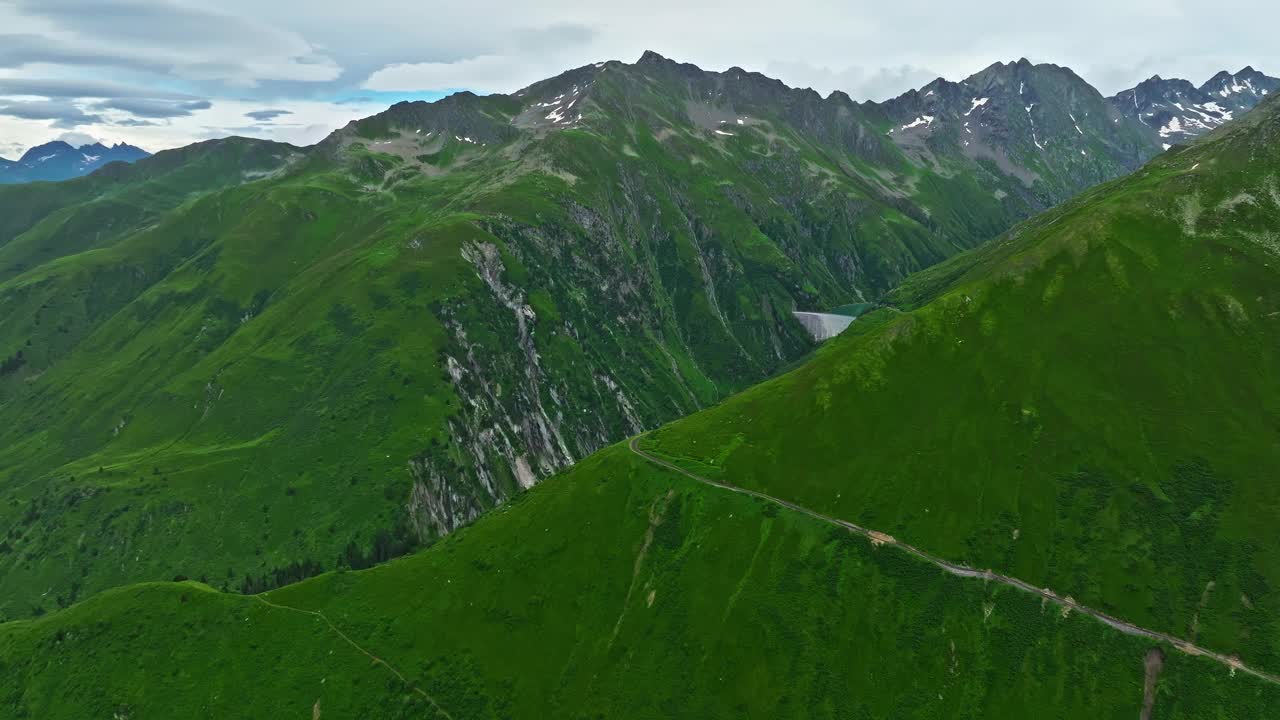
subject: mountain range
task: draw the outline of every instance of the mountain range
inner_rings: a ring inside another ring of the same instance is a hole
[[[5,364],[3,461],[7,534],[1,560],[9,613],[49,609],[32,589],[103,591],[54,613],[0,624],[0,707],[18,717],[205,715],[416,717],[1268,717],[1280,703],[1280,548],[1275,539],[1280,391],[1280,106],[1273,97],[1193,142],[1160,153],[1156,131],[1075,82],[1064,68],[1004,65],[968,85],[928,87],[883,109],[816,97],[737,70],[715,75],[648,55],[639,64],[580,68],[514,95],[398,105],[307,150],[244,140],[207,143],[72,182],[26,190],[23,218],[4,214],[0,298],[8,310],[0,338],[30,337]],[[1074,164],[1079,156],[1121,167],[1130,149],[1151,159],[982,240],[968,232],[1009,220],[979,201],[1006,187],[1009,216],[1102,169]],[[815,351],[786,311],[859,299],[878,305]],[[395,522],[394,508],[428,548],[369,569],[407,535],[360,536]],[[647,433],[639,432],[694,405],[703,409]],[[1030,93],[1045,115],[1009,104]],[[518,487],[574,463],[524,493]]]
[[[813,344],[790,312],[876,300],[909,273],[939,262],[1093,183],[1122,174],[1155,151],[1137,124],[1102,125],[1093,157],[1060,147],[1042,154],[981,120],[978,146],[1005,155],[1004,166],[945,137],[945,119],[923,136],[883,107],[817,95],[738,68],[715,74],[648,53],[635,64],[612,62],[578,68],[509,96],[460,93],[434,103],[403,103],[342,129],[311,149],[243,139],[206,142],[64,183],[0,188],[0,415],[1,519],[14,524],[0,611],[18,615],[123,582],[181,574],[249,587],[289,566],[363,565],[432,541],[541,479],[628,435],[706,407],[804,357]],[[1028,92],[1055,93],[1063,81],[1105,111],[1102,98],[1067,71],[1023,65],[992,68],[994,76],[1029,79]]]
[[[0,184],[12,184],[39,181],[61,181],[89,174],[109,163],[118,161],[128,163],[134,162],[151,155],[142,149],[123,143],[108,146],[96,143],[75,147],[63,141],[54,141],[28,149],[16,162],[0,158]]]
[[[910,273],[934,265],[1099,182],[1121,176],[1160,152],[1158,135],[1140,119],[1127,117],[1066,67],[997,63],[961,83],[936,82],[882,105],[820,96],[738,68],[716,73],[647,53],[638,62],[586,65],[509,95],[456,94],[435,103],[404,103],[343,128],[312,149],[239,138],[201,143],[63,183],[0,188],[0,521],[9,526],[0,611],[11,616],[68,604],[83,594],[126,582],[185,575],[229,587],[255,588],[322,568],[363,566],[432,542],[531,485],[620,439],[718,402],[802,359],[814,345],[790,312],[878,302]]]
[[[1280,79],[1272,78],[1247,66],[1236,73],[1220,72],[1198,88],[1182,79],[1164,79],[1157,75],[1108,99],[1117,111],[1154,129],[1165,149],[1175,143],[1188,141],[1230,120],[1236,115],[1247,111],[1257,105],[1264,97],[1280,88]]]
[[[1073,97],[1061,98],[1052,87],[1042,95],[1051,102],[1046,106],[1037,90],[1027,91],[1027,77],[1046,78],[1047,65],[1033,66],[1025,58],[1007,66],[1000,62],[958,83],[941,79],[882,104],[864,103],[865,107],[880,107],[891,117],[903,121],[898,140],[909,151],[911,139],[929,135],[935,119],[959,120],[960,126],[945,134],[964,148],[964,154],[996,163],[1006,174],[1016,167],[1034,179],[1037,161],[1027,156],[1031,146],[1043,154],[1060,148],[1048,149],[1048,141],[1065,144],[1087,153],[1087,137],[1096,138],[1099,127],[1082,130],[1078,114],[1085,124],[1116,118],[1097,102],[1096,93],[1082,92],[1081,81],[1067,68],[1057,68]],[[1154,77],[1106,99],[1120,114],[1146,125],[1144,146],[1154,142],[1165,149],[1177,142],[1187,141],[1254,107],[1264,96],[1280,87],[1280,81],[1247,66],[1234,74],[1221,71],[1198,88],[1185,80]],[[0,184],[64,180],[88,174],[112,161],[132,163],[151,154],[122,142],[111,146],[96,143],[76,148],[60,140],[30,148],[17,162],[0,158]],[[1134,152],[1133,138],[1125,138],[1114,150],[1122,160],[1126,152]],[[1073,182],[1086,182],[1098,169],[1079,168]],[[1064,114],[1079,137],[1070,137]],[[1052,191],[1070,194],[1073,184]],[[1009,163],[1011,152],[1024,162]],[[1144,157],[1151,150],[1143,146],[1137,156]],[[1112,133],[1100,133],[1106,143]],[[1018,93],[1011,92],[1016,77]],[[836,97],[851,103],[841,92]],[[1016,111],[1021,106],[1026,118]]]

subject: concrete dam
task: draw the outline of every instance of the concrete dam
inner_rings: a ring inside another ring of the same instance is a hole
[[[855,317],[847,315],[793,311],[793,315],[816,341],[824,341],[840,334],[854,321]]]

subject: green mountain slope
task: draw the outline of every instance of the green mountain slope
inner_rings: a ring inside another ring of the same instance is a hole
[[[937,110],[936,137],[889,133],[902,110],[798,90],[740,68],[713,74],[647,53],[638,63],[587,65],[508,96],[455,95],[435,103],[401,103],[306,150],[237,139],[201,144],[66,183],[0,188],[0,567],[0,612],[9,618],[51,608],[107,586],[184,575],[247,590],[339,565],[360,567],[430,541],[610,442],[702,408],[795,362],[813,347],[790,312],[878,298],[907,274],[981,243],[1037,209],[1132,166],[1142,155],[1122,123],[1093,123],[1089,165],[1048,155],[1023,172],[1024,126],[983,119],[987,156],[970,156],[942,131],[963,116],[957,108]],[[1025,64],[995,67],[947,92],[968,106],[970,90],[1061,94],[1054,117],[1098,95],[1068,70]]]
[[[365,571],[329,573],[258,596],[227,595],[190,582],[115,589],[46,617],[0,624],[0,706],[19,717],[81,717],[87,715],[354,713],[370,717],[1133,717],[1150,700],[1157,718],[1267,717],[1280,702],[1280,686],[1214,658],[1134,635],[999,581],[956,577],[888,542],[879,546],[813,514],[681,476],[614,445],[421,552]],[[1280,222],[1280,104],[1268,100],[1244,121],[1023,225],[990,244],[910,281],[895,297],[902,308],[865,315],[803,367],[645,437],[642,445],[703,475],[891,534],[950,561],[1021,578],[1084,605],[1224,654],[1276,677],[1275,486],[1280,301],[1275,280]],[[242,674],[269,665],[260,682],[243,684]]]
[[[1097,189],[983,247],[915,277],[894,295],[908,312],[885,310],[864,320],[805,367],[656,433],[651,448],[715,476],[881,530],[941,556],[982,568],[993,567],[1134,622],[1202,642],[1265,667],[1280,668],[1280,550],[1272,530],[1280,505],[1272,470],[1280,460],[1280,296],[1275,276],[1280,265],[1280,195],[1276,183],[1280,114],[1273,100],[1210,141],[1160,157],[1134,176]]]
[[[70,718],[116,713],[130,717],[200,713],[222,716],[273,717],[319,711],[322,717],[831,717],[1133,717],[1143,705],[1144,660],[1152,645],[1012,589],[954,577],[796,513],[673,476],[618,447],[600,453],[423,552],[367,571],[330,574],[256,598],[221,594],[194,584],[157,584],[114,590],[48,617],[0,625],[0,708],[12,717]],[[1275,687],[1243,675],[1230,677],[1218,664],[1167,649],[1153,694],[1159,718],[1260,717],[1280,699]]]

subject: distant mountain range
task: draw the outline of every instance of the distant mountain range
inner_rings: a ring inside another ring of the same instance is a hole
[[[0,157],[0,184],[12,184],[36,181],[59,181],[86,175],[111,162],[119,161],[130,163],[149,156],[149,153],[137,147],[123,143],[108,146],[98,143],[76,147],[62,141],[54,141],[28,149],[17,162]]]
[[[1249,66],[1231,75],[1224,70],[1197,88],[1184,79],[1166,79],[1156,75],[1134,87],[1107,98],[1116,109],[1128,118],[1136,119],[1156,133],[1165,149],[1200,135],[1253,108],[1266,96],[1280,88],[1280,79],[1268,76]]]
[[[993,164],[1001,174],[1020,178],[1049,197],[1062,197],[1112,171],[1112,167],[1146,160],[1151,154],[1190,140],[1247,111],[1280,86],[1280,81],[1248,66],[1233,74],[1222,70],[1198,88],[1187,80],[1152,77],[1135,87],[1106,98],[1067,68],[1049,64],[1032,64],[1024,59],[1011,63],[996,63],[958,83],[941,78],[880,105],[897,125],[887,131],[897,146],[923,163],[954,151],[972,160]]]
[[[993,163],[1001,172],[1032,184],[1042,180],[1041,197],[1030,204],[1038,206],[1067,197],[1077,188],[1113,174],[1113,161],[1129,167],[1149,157],[1148,146],[1165,149],[1198,136],[1249,110],[1280,85],[1280,81],[1248,66],[1233,74],[1222,70],[1197,88],[1188,80],[1155,76],[1106,99],[1068,68],[1020,60],[1012,63],[997,63],[957,83],[940,78],[917,90],[912,90],[883,103],[861,103],[862,109],[880,109],[901,126],[887,130],[894,142],[911,156],[913,147],[922,151],[925,138],[953,147],[970,159]],[[124,142],[111,146],[98,143],[77,148],[60,140],[30,148],[17,162],[0,157],[0,184],[64,180],[86,175],[113,161],[134,162],[151,154]],[[1091,144],[1106,157],[1101,163],[1087,161]],[[838,90],[831,98],[841,102],[853,102]],[[1042,163],[1055,165],[1045,174]]]

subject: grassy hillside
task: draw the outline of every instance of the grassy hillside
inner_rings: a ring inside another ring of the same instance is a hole
[[[0,625],[0,712],[10,717],[77,718],[114,712],[130,718],[202,714],[224,717],[304,716],[318,706],[321,717],[691,717],[973,717],[1135,717],[1143,703],[1144,660],[1152,645],[1017,591],[948,576],[893,549],[880,548],[805,516],[665,473],[618,446],[599,454],[419,554],[366,571],[329,574],[256,598],[221,594],[191,583],[146,585],[112,591],[45,618]],[[1242,675],[1230,677],[1219,665],[1167,649],[1154,691],[1156,718],[1261,717],[1280,699],[1276,688]]]
[[[187,576],[220,588],[258,589],[326,569],[365,566],[427,543],[607,443],[700,409],[799,360],[812,346],[790,313],[878,297],[907,273],[976,245],[1038,208],[1130,166],[1135,157],[1121,125],[1084,168],[1073,159],[1057,180],[1040,182],[961,153],[954,135],[902,140],[888,135],[892,109],[801,91],[741,69],[713,74],[650,55],[637,64],[587,65],[508,96],[455,95],[436,103],[401,103],[306,150],[240,139],[203,143],[66,183],[0,188],[0,617],[36,615],[119,583]],[[1026,66],[1027,87],[1052,91],[1079,78]]]
[[[228,595],[192,582],[115,589],[48,616],[0,624],[0,710],[17,717],[301,714],[376,717],[1126,717],[1151,709],[1157,718],[1261,718],[1280,704],[1280,686],[1209,657],[1154,643],[1000,582],[954,576],[891,545],[878,546],[819,517],[672,473],[614,445],[418,553],[363,571],[332,572],[257,596]],[[702,474],[883,531],[949,560],[1022,578],[1097,609],[1238,658],[1262,671],[1277,672],[1275,494],[1280,302],[1274,229],[1280,226],[1280,106],[1272,100],[1248,121],[1019,228],[987,248],[907,284],[899,308],[870,312],[803,367],[655,432],[644,445]]]
[[[804,368],[655,433],[649,448],[708,474],[874,528],[953,560],[998,569],[1143,625],[1191,638],[1264,667],[1280,668],[1280,548],[1272,530],[1280,509],[1273,469],[1280,466],[1280,249],[1279,108],[1269,101],[1230,131],[1154,161],[1134,176],[1094,190],[987,245],[914,278],[894,295],[905,311],[884,310],[863,319]]]

